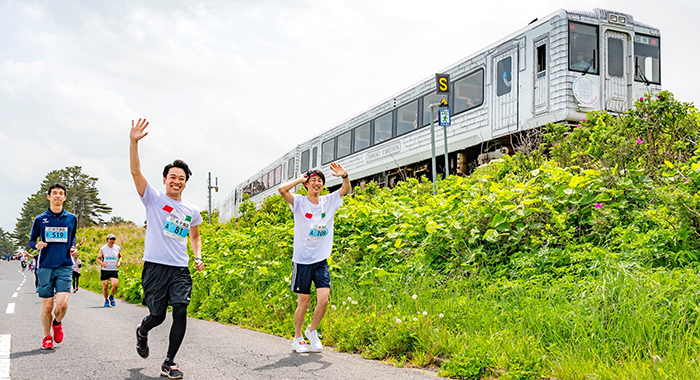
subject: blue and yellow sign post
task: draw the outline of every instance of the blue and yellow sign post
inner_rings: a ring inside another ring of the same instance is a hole
[[[434,108],[439,107],[439,125],[445,127],[444,130],[445,178],[449,175],[449,168],[447,140],[447,128],[451,123],[450,110],[449,108],[448,97],[450,93],[450,78],[449,74],[438,74],[436,76],[436,93],[443,96],[440,102],[429,105],[431,112],[431,130],[432,158],[433,193],[436,193],[435,183],[436,179],[436,164],[435,141],[435,123]]]

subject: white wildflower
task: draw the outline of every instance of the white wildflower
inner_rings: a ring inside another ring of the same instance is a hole
[[[422,315],[425,316],[427,316],[428,313],[425,311],[423,311]]]
[[[358,302],[353,300],[351,303],[354,305],[358,304]]]
[[[444,316],[444,314],[440,313],[439,316],[441,318],[445,317]]]
[[[415,293],[412,297],[415,301],[418,297]]]
[[[415,317],[414,316],[413,321],[417,321],[417,318]]]
[[[388,307],[386,308],[390,308],[389,309],[393,306],[390,304],[386,306]]]

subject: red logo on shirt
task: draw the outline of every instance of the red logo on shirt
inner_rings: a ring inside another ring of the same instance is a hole
[[[163,210],[164,210],[169,213],[173,210],[173,208],[167,205],[166,204],[163,208]]]
[[[307,219],[310,219],[314,216],[310,213],[306,213],[305,216]]]

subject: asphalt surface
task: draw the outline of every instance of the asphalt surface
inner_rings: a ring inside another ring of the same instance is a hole
[[[43,336],[40,321],[41,300],[35,292],[33,272],[22,272],[19,261],[0,261],[0,380],[11,379],[160,379],[160,366],[167,351],[168,335],[172,321],[170,314],[163,324],[149,333],[150,356],[145,360],[136,354],[135,326],[148,314],[148,308],[119,301],[115,307],[104,308],[102,295],[82,289],[70,295],[68,313],[63,321],[64,341],[48,351],[40,349]],[[187,379],[396,379],[405,380],[436,378],[433,372],[393,367],[377,361],[366,360],[356,355],[341,353],[326,349],[319,353],[299,354],[292,349],[291,340],[250,330],[192,318],[188,318],[187,332],[176,360]],[[8,304],[14,304],[14,313],[7,313],[13,307]],[[2,348],[9,347],[9,356]]]

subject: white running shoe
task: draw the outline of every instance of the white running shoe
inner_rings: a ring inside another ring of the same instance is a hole
[[[308,326],[307,328],[304,333],[304,334],[308,339],[310,342],[312,349],[316,351],[320,351],[324,348],[318,336],[317,330],[311,331],[310,332]]]
[[[306,343],[303,338],[304,337],[296,337],[293,342],[293,348],[299,353],[308,353],[309,351],[308,347]]]

